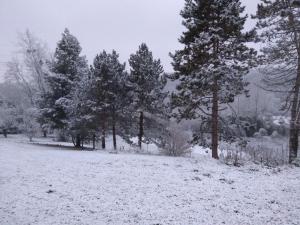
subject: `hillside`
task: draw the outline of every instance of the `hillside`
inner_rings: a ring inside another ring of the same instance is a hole
[[[238,168],[224,165],[205,156],[199,156],[192,158],[177,158],[130,154],[110,154],[100,151],[95,152],[66,150],[57,148],[25,144],[15,137],[4,140],[1,136],[0,148],[0,224],[12,225],[35,224],[131,224],[237,224],[253,224],[260,225],[273,224],[300,224],[300,168],[287,167],[269,169],[253,164]]]

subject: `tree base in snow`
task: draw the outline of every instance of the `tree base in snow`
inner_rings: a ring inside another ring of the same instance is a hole
[[[300,167],[300,158],[297,158],[294,160],[293,161],[291,164],[297,167]]]

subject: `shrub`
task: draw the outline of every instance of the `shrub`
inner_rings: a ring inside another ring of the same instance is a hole
[[[275,130],[275,132],[274,130],[271,136],[273,138],[278,138],[279,137],[279,133]]]
[[[288,161],[288,150],[283,145],[275,148],[274,146],[270,146],[266,143],[261,143],[263,144],[252,144],[247,146],[243,151],[249,155],[251,159],[251,161],[269,166],[276,166],[286,164]]]
[[[261,138],[262,137],[260,133],[259,132],[255,132],[253,136],[256,138]]]
[[[167,129],[168,133],[165,138],[163,148],[161,148],[161,153],[165,155],[178,157],[179,156],[186,156],[191,154],[191,146],[189,143],[189,136],[184,132],[177,126],[172,126]]]
[[[262,128],[259,129],[259,134],[262,136],[268,136],[268,133],[266,129]]]
[[[221,161],[226,164],[238,166],[247,162],[252,162],[261,164],[270,167],[287,164],[288,162],[288,148],[284,145],[273,143],[275,141],[270,138],[268,141],[262,141],[258,142],[254,138],[253,141],[245,142],[237,142],[229,145],[229,144],[222,146],[220,157]]]

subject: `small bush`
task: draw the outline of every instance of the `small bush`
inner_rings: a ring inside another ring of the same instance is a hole
[[[275,145],[269,144],[273,141],[271,137],[262,137],[270,139],[268,141],[260,140],[261,143],[257,143],[257,139],[255,142],[238,142],[231,144],[223,144],[221,151],[220,157],[221,161],[225,163],[225,164],[238,166],[243,164],[247,162],[252,162],[270,167],[287,164],[288,162],[288,149],[286,146],[278,144],[273,144]]]
[[[262,138],[261,134],[259,132],[255,132],[253,136],[253,137],[258,138]]]
[[[278,132],[277,131],[273,131],[272,135],[270,136],[273,138],[278,138],[280,136]]]
[[[229,144],[228,143],[224,146],[226,150],[222,150],[221,148],[220,160],[226,164],[229,165],[240,166],[244,163],[243,162],[248,160],[245,153],[243,151],[244,147],[245,149],[247,145],[248,144],[246,140],[240,140],[235,143]]]
[[[170,126],[172,127],[168,128],[168,133],[166,137],[165,136],[164,145],[162,149],[161,148],[161,153],[165,155],[178,157],[179,156],[186,156],[191,154],[191,146],[189,143],[189,136],[180,129],[179,127],[175,126]]]
[[[243,149],[245,153],[246,153],[251,157],[251,161],[263,164],[267,166],[276,166],[286,164],[288,161],[288,149],[283,146],[275,148],[266,144],[258,144],[256,145],[249,145],[244,149]]]
[[[259,129],[259,134],[262,136],[268,136],[268,133],[266,129],[262,128]]]

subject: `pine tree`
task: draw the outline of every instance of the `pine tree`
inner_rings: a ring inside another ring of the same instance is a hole
[[[173,79],[179,82],[176,93],[174,93],[172,104],[177,110],[176,114],[179,119],[193,119],[206,117],[210,118],[212,138],[212,157],[218,159],[219,108],[219,105],[233,102],[235,96],[245,92],[245,86],[248,84],[243,80],[243,76],[248,73],[251,64],[255,55],[255,51],[244,44],[250,40],[254,33],[253,31],[246,33],[242,33],[247,16],[242,16],[244,9],[239,0],[186,0],[184,8],[180,13],[184,20],[183,24],[187,29],[183,34],[179,40],[184,46],[183,50],[176,51],[174,55],[170,55],[173,59],[173,66],[176,73]]]
[[[289,161],[291,162],[296,158],[299,144],[298,141],[300,125],[300,117],[298,116],[300,112],[299,104],[300,84],[300,10],[300,1],[296,0],[271,0],[273,1],[262,0],[258,7],[256,15],[254,18],[258,19],[257,27],[260,31],[259,40],[265,44],[261,50],[264,56],[261,61],[264,65],[262,70],[265,75],[264,80],[267,85],[267,90],[284,93],[287,95],[286,99],[286,103],[283,109],[291,111],[290,129],[289,148]]]
[[[58,42],[53,61],[51,64],[51,72],[46,78],[49,89],[42,97],[40,102],[40,106],[43,116],[50,123],[52,128],[55,129],[65,130],[68,126],[68,122],[67,111],[68,103],[71,98],[71,93],[77,82],[81,81],[81,77],[86,76],[88,69],[87,62],[84,56],[80,56],[81,48],[77,38],[70,34],[69,30],[65,29],[64,33],[62,35],[62,39]]]
[[[107,122],[109,122],[111,125],[113,137],[113,144],[115,151],[117,147],[117,143],[116,136],[117,135],[116,126],[117,124],[125,114],[124,113],[124,109],[126,104],[128,104],[128,98],[126,98],[127,94],[126,87],[127,74],[125,71],[125,62],[123,65],[119,61],[119,55],[114,51],[109,54],[104,51],[95,57],[93,65],[91,68],[93,78],[93,82],[92,87],[93,91],[94,107],[93,107],[95,115],[98,120],[102,125],[102,148],[105,148],[105,134],[108,126]]]
[[[80,79],[75,83],[69,96],[70,96],[65,102],[64,107],[66,111],[67,115],[67,123],[68,133],[70,133],[74,144],[77,147],[83,147],[83,143],[86,138],[90,137],[94,137],[96,130],[96,126],[94,123],[94,117],[92,109],[93,105],[93,101],[91,99],[91,91],[92,81],[90,73],[84,73]]]
[[[133,109],[139,113],[139,123],[138,140],[138,144],[141,149],[142,145],[142,141],[144,134],[144,122],[147,118],[145,112],[152,114],[158,114],[162,113],[164,106],[163,102],[167,94],[163,90],[166,84],[166,80],[164,78],[164,71],[162,66],[160,60],[153,59],[152,52],[148,49],[147,45],[143,43],[139,47],[138,51],[130,56],[129,63],[131,68],[130,75],[130,82],[132,83],[133,93]]]

